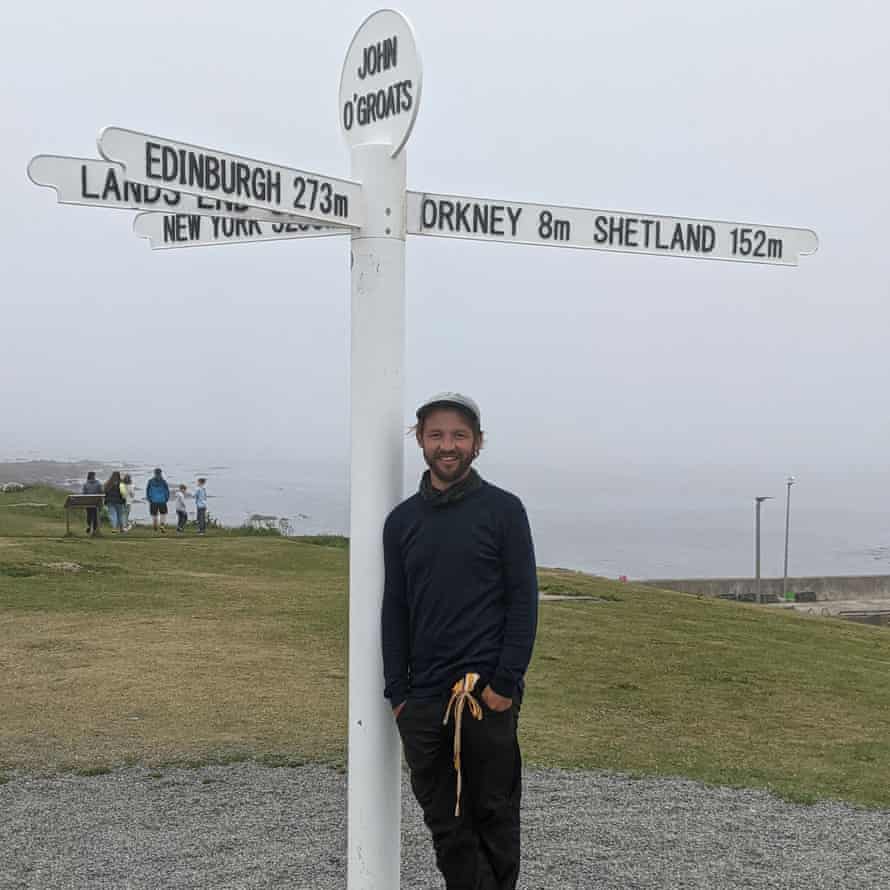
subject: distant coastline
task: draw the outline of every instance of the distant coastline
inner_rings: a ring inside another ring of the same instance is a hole
[[[61,461],[24,459],[0,462],[0,483],[41,484],[53,485],[69,489],[78,489],[85,479],[88,471],[93,470],[101,477],[108,476],[113,468],[122,469],[127,465],[113,467],[105,461]]]

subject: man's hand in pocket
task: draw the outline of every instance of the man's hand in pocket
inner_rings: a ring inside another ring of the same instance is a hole
[[[489,685],[485,687],[481,696],[484,703],[489,709],[496,712],[500,712],[508,710],[512,705],[512,699],[502,696],[495,692]]]

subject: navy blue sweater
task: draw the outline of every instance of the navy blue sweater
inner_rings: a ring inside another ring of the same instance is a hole
[[[519,498],[484,481],[458,502],[433,504],[416,493],[393,510],[384,525],[385,584],[382,611],[382,638],[386,696],[394,708],[407,698],[439,698],[467,671],[481,674],[480,692],[486,683],[500,696],[521,698],[524,674],[531,658],[536,629],[538,593],[534,552],[527,516]]]

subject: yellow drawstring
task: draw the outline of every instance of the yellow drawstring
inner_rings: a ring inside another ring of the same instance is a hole
[[[453,761],[457,776],[457,786],[455,816],[460,816],[460,801],[462,786],[461,759],[461,735],[462,717],[464,706],[468,705],[472,716],[478,720],[483,719],[482,709],[478,701],[473,697],[472,693],[480,677],[475,673],[467,673],[462,680],[457,681],[452,688],[452,694],[447,706],[442,725],[447,725],[453,708],[455,725],[454,732],[454,754]]]

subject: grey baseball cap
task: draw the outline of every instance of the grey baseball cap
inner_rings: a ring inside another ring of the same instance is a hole
[[[470,412],[476,419],[477,423],[481,426],[481,413],[477,404],[471,397],[455,392],[441,392],[427,399],[419,406],[416,412],[418,421],[430,410],[435,407],[458,406]]]

